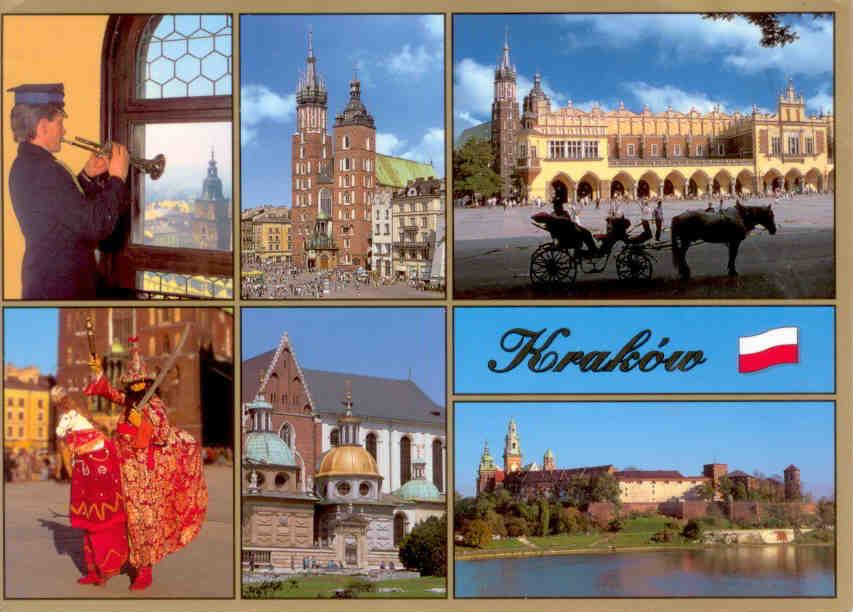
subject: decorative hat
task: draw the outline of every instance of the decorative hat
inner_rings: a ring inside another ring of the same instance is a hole
[[[138,345],[137,346],[138,337],[131,337],[128,341],[130,345],[130,358],[123,373],[120,378],[121,384],[126,386],[137,382],[146,381],[153,381],[154,377],[148,370],[143,362]]]
[[[63,83],[55,83],[51,84],[25,84],[11,88],[7,91],[15,93],[15,104],[39,105],[52,104],[64,109],[64,87]]]

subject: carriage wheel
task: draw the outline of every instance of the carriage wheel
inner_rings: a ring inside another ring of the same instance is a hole
[[[626,250],[619,254],[616,259],[616,265],[617,275],[620,280],[647,281],[651,279],[653,267],[652,260],[648,255],[640,251],[634,250]]]
[[[569,251],[560,249],[549,243],[537,248],[531,256],[530,269],[530,277],[533,284],[540,287],[553,287],[561,284],[572,285],[577,277],[577,262]]]

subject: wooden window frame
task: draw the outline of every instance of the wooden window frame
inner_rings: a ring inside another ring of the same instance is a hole
[[[231,96],[206,96],[179,98],[140,99],[136,97],[138,60],[137,51],[149,20],[153,15],[111,15],[107,23],[102,53],[101,104],[101,142],[113,140],[123,143],[133,143],[133,126],[149,123],[180,123],[227,122],[233,125],[233,70]],[[122,245],[106,257],[107,276],[112,287],[122,290],[139,291],[136,273],[150,270],[164,273],[224,277],[231,279],[235,287],[233,237],[230,251],[155,246],[132,243],[132,224],[141,222],[142,208],[138,200],[140,173],[130,169],[131,215],[113,237]],[[230,163],[234,164],[233,139]],[[235,191],[232,184],[231,208]],[[157,14],[163,16],[173,13]]]

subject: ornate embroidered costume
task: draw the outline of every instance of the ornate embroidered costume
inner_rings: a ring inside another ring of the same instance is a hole
[[[142,398],[132,395],[141,382],[150,383],[151,379],[141,362],[137,346],[131,346],[131,362],[121,380],[128,388],[127,392],[118,391],[101,373],[85,390],[86,395],[98,395],[126,408],[118,422],[115,444],[120,459],[122,486],[126,501],[127,521],[131,563],[148,574],[146,580],[150,584],[150,566],[189,543],[199,532],[205,516],[208,502],[208,492],[203,476],[200,445],[190,434],[169,424],[165,406],[159,397],[154,396],[142,406],[133,405]]]
[[[100,432],[94,429],[71,431],[64,437],[73,455],[70,502],[70,526],[85,530],[84,553],[88,573],[86,582],[100,583],[119,572],[128,557],[128,545],[126,527],[126,516],[121,486],[119,459],[115,445]]]

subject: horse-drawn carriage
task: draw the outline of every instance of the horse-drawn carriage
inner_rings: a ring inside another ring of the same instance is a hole
[[[756,226],[762,226],[772,235],[777,231],[772,206],[745,206],[738,201],[735,206],[720,211],[708,212],[689,210],[673,217],[671,224],[671,242],[651,240],[647,233],[637,237],[628,236],[630,221],[622,217],[608,217],[606,234],[595,235],[601,245],[595,245],[587,231],[577,225],[568,217],[542,212],[532,215],[533,224],[549,233],[552,239],[538,247],[530,257],[530,279],[535,286],[546,287],[570,286],[576,281],[578,269],[586,273],[602,273],[607,268],[611,254],[618,243],[623,243],[615,257],[617,277],[623,281],[650,281],[656,259],[654,252],[671,248],[675,267],[683,279],[690,279],[690,269],[685,258],[689,246],[705,242],[726,244],[729,250],[728,273],[732,276],[736,275],[735,261],[740,244]]]
[[[627,233],[631,221],[622,217],[611,217],[607,219],[607,232],[595,236],[601,243],[596,249],[585,238],[583,229],[578,227],[571,219],[545,212],[541,212],[532,216],[533,224],[550,233],[552,240],[541,245],[532,254],[530,262],[530,277],[533,285],[543,287],[568,286],[574,284],[579,269],[585,273],[602,273],[607,267],[614,248],[621,242],[622,246],[615,256],[616,271],[619,280],[646,281],[651,279],[655,257],[648,252],[650,247],[642,242],[632,240]]]

